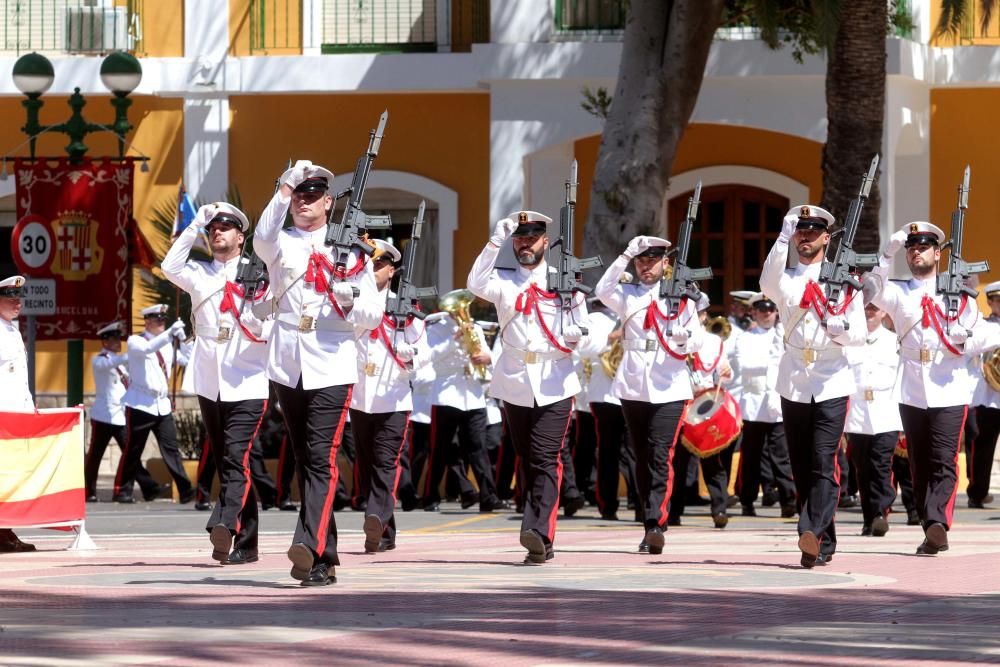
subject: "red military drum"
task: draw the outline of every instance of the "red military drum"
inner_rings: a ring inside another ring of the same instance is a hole
[[[712,388],[699,391],[690,402],[683,418],[681,437],[682,444],[692,453],[702,458],[706,458],[723,450],[738,437],[742,428],[742,420],[739,405],[729,392],[721,388]]]
[[[894,451],[894,455],[899,456],[903,458],[908,458],[908,454],[906,438],[901,432],[898,439],[897,444]]]

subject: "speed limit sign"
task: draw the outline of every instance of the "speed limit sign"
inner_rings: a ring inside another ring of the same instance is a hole
[[[53,237],[50,225],[43,218],[36,216],[27,216],[19,221],[14,227],[11,239],[11,247],[13,259],[20,270],[26,273],[36,272],[41,268],[50,264],[53,251]]]

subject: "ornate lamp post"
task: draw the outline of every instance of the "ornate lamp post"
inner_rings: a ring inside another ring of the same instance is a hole
[[[133,101],[127,97],[140,83],[142,76],[141,65],[135,57],[125,52],[113,52],[104,59],[100,71],[102,83],[115,96],[110,100],[116,115],[111,126],[87,122],[81,113],[87,102],[77,86],[67,101],[72,113],[65,122],[54,125],[39,124],[39,112],[43,104],[41,97],[51,86],[55,78],[52,63],[43,55],[33,52],[21,57],[15,62],[12,73],[15,86],[27,97],[21,102],[26,111],[26,123],[21,129],[28,136],[30,157],[35,159],[36,139],[40,134],[53,132],[67,135],[69,142],[65,148],[71,163],[77,164],[83,161],[88,149],[84,142],[87,134],[110,131],[118,137],[118,157],[123,159],[125,151],[125,137],[132,127],[127,118],[127,110]],[[73,406],[83,402],[83,340],[67,340],[67,405]],[[143,161],[143,172],[149,168]]]

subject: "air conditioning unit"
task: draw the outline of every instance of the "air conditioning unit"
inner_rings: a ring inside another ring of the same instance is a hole
[[[130,50],[133,46],[127,27],[128,16],[126,7],[90,6],[66,7],[65,49],[69,53],[102,53],[118,50]]]

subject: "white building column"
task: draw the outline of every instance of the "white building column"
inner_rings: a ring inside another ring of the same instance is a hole
[[[301,12],[303,42],[302,47],[302,55],[321,55],[323,24],[323,0],[303,0]]]

